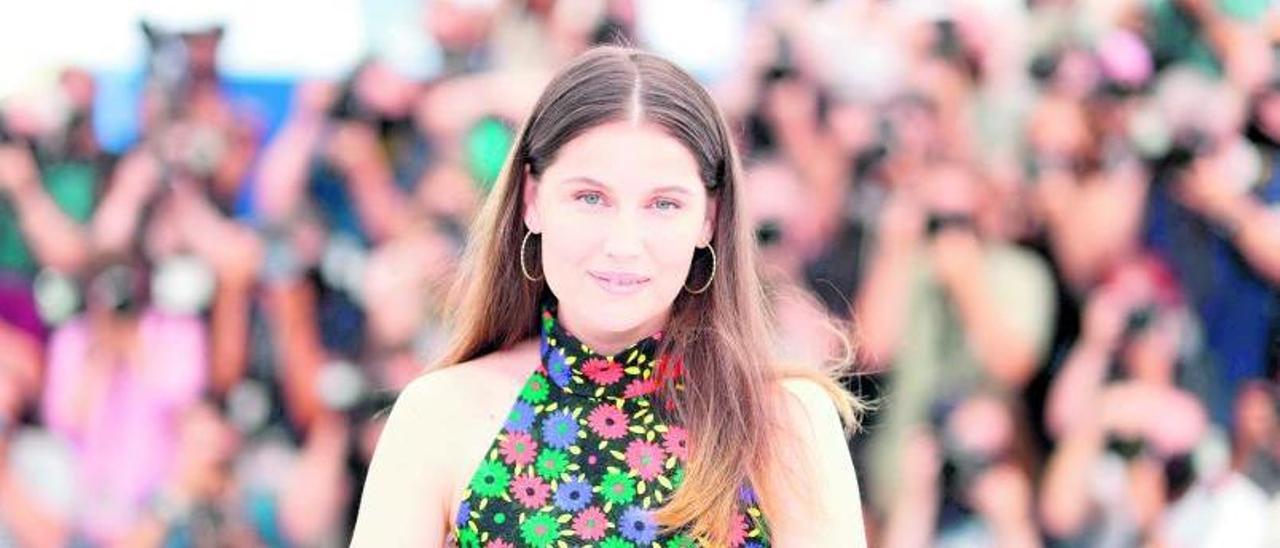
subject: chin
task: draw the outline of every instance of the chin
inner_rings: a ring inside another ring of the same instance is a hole
[[[588,302],[583,302],[580,316],[593,330],[610,333],[621,333],[630,331],[649,320],[658,313],[653,302],[653,297],[644,292],[623,296],[604,294],[591,296]]]

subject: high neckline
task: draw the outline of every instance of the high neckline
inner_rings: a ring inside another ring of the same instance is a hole
[[[660,329],[611,355],[601,355],[567,329],[558,317],[558,305],[552,298],[541,305],[540,371],[550,379],[551,383],[566,392],[595,399],[630,399],[653,394],[665,379],[681,374],[680,362],[676,360],[673,367],[667,365],[664,356],[656,356],[666,329]]]

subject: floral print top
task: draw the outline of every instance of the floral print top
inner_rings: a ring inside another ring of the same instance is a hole
[[[670,498],[681,483],[688,454],[686,429],[667,419],[669,406],[662,404],[657,389],[665,381],[679,382],[681,364],[654,357],[662,335],[660,331],[611,356],[598,355],[564,328],[556,319],[553,299],[541,308],[541,364],[526,380],[502,428],[468,483],[449,536],[450,546],[486,548],[544,547],[655,548],[697,546],[689,537],[678,532],[659,535],[652,512]],[[767,526],[750,487],[744,485],[730,543],[732,547],[755,548],[769,546]]]

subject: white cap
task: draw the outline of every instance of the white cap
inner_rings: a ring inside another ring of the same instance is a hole
[[[186,0],[179,2],[168,0],[144,0],[138,13],[141,20],[153,25],[166,32],[183,33],[198,33],[214,30],[225,25],[229,18],[229,14],[221,2],[213,0]]]

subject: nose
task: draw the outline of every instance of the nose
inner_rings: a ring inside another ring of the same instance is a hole
[[[603,230],[607,231],[604,236],[604,253],[612,259],[629,259],[640,255],[643,245],[643,227],[638,213],[631,211],[620,211]]]

